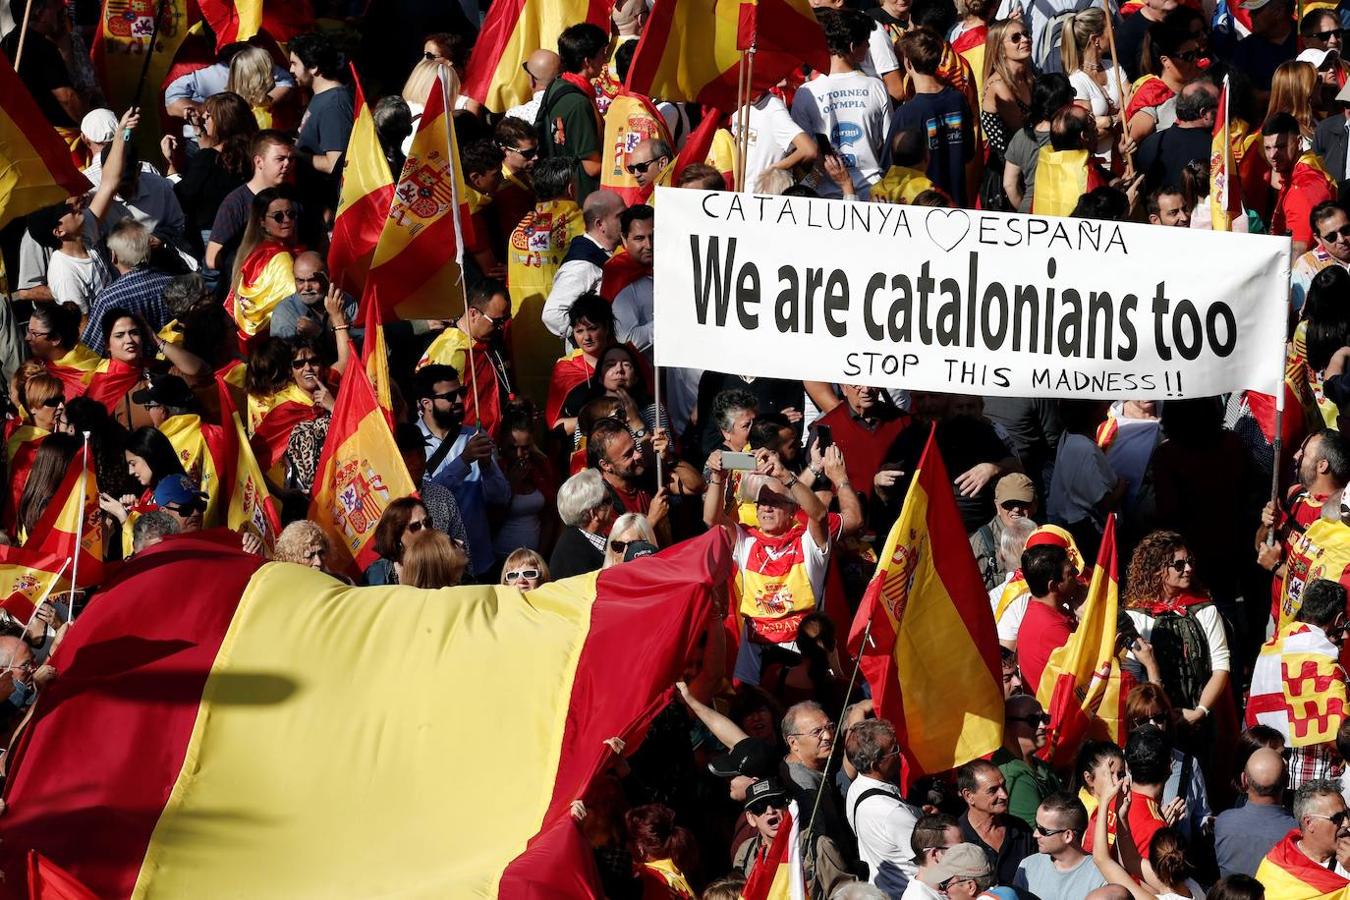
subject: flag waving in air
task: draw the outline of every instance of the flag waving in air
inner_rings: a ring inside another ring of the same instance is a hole
[[[71,576],[77,579],[77,588],[102,582],[104,574],[104,553],[101,510],[99,506],[99,491],[92,460],[87,458],[87,451],[82,447],[74,457],[55,493],[25,541],[24,549],[50,554],[62,559],[73,559]],[[79,560],[75,560],[78,539]],[[78,574],[73,570],[78,562]]]
[[[470,56],[461,90],[464,95],[483,104],[490,111],[500,113],[529,100],[532,94],[531,80],[522,63],[536,48],[555,49],[559,35],[570,25],[588,22],[608,30],[611,4],[602,0],[493,0]]]
[[[393,200],[394,185],[389,166],[379,141],[372,114],[365,99],[354,65],[351,70],[355,91],[355,120],[346,151],[341,190],[328,257],[329,270],[333,282],[357,297],[362,294],[368,270]]]
[[[626,87],[632,91],[669,101],[698,102],[729,112],[738,108],[737,84],[741,55],[753,42],[756,48],[750,98],[758,95],[804,64],[821,71],[829,71],[829,58],[822,31],[807,0],[663,0],[654,7],[630,67]]]
[[[1210,187],[1208,199],[1211,211],[1212,231],[1232,231],[1236,222],[1243,226],[1238,230],[1245,230],[1244,213],[1241,192],[1241,185],[1233,147],[1233,138],[1229,118],[1230,93],[1228,78],[1225,74],[1213,131],[1210,164]]]
[[[364,366],[352,363],[342,379],[316,475],[308,518],[320,525],[332,539],[335,568],[341,568],[354,575],[377,559],[372,542],[376,526],[390,502],[416,492]]]
[[[90,190],[91,184],[74,165],[68,148],[46,120],[7,59],[0,57],[0,95],[5,98],[0,111],[0,227],[21,216]]]
[[[462,257],[471,215],[463,208],[467,195],[458,156],[452,117],[448,114],[443,82],[440,78],[433,83],[371,262],[366,284],[365,303],[380,302],[385,319],[447,319],[463,308]]]
[[[1071,765],[1078,748],[1097,724],[1103,738],[1114,740],[1121,735],[1112,733],[1108,723],[1118,724],[1119,716],[1108,708],[1105,723],[1099,723],[1097,715],[1109,693],[1119,699],[1121,671],[1116,652],[1117,622],[1119,593],[1115,514],[1108,517],[1086,598],[1079,610],[1079,624],[1066,644],[1051,653],[1036,690],[1036,698],[1050,716],[1049,737],[1043,756],[1054,765]],[[1114,680],[1115,691],[1109,690]]]
[[[198,0],[202,15],[216,36],[218,50],[231,43],[248,40],[264,30],[278,42],[284,43],[296,35],[314,26],[315,16],[311,0]]]
[[[861,667],[871,687],[877,715],[894,723],[904,764],[904,785],[925,774],[944,772],[996,750],[1002,743],[1004,712],[1000,653],[990,604],[952,494],[952,484],[931,432],[923,455],[852,626],[849,649],[856,656],[861,653]]]

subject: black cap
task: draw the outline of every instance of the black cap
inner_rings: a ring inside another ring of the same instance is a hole
[[[197,406],[196,397],[183,379],[174,375],[165,374],[149,376],[150,386],[131,393],[131,402],[141,405],[151,404],[155,405],[192,408]]]
[[[641,540],[636,540],[628,543],[625,553],[624,562],[630,562],[636,559],[652,555],[658,552],[658,548],[651,543]]]
[[[748,809],[753,805],[771,800],[777,800],[777,805],[788,806],[789,796],[777,779],[767,778],[753,782],[747,789],[744,807]]]
[[[741,740],[727,753],[714,757],[707,766],[711,772],[720,777],[729,778],[741,775],[759,778],[766,778],[775,770],[772,749],[762,740],[747,737]]]

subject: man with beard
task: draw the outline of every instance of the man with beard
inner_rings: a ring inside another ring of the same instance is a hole
[[[601,294],[612,301],[616,325],[615,334],[618,341],[631,343],[650,360],[653,346],[653,311],[654,209],[647,205],[635,205],[623,211],[620,220],[623,251],[610,258],[603,267]]]
[[[587,450],[589,465],[601,473],[618,515],[630,512],[644,514],[654,529],[659,529],[665,520],[667,508],[665,493],[658,491],[654,497],[648,489],[652,480],[647,477],[648,463],[643,447],[633,436],[624,423],[616,419],[606,418],[597,422],[588,437]]]
[[[450,489],[459,507],[469,541],[469,554],[472,561],[471,576],[481,577],[492,568],[494,558],[487,514],[488,506],[509,503],[511,489],[495,458],[495,443],[479,428],[463,425],[466,391],[456,370],[449,366],[432,364],[419,369],[414,378],[414,400],[417,408],[418,426],[425,437],[427,458],[426,469],[433,481]]]
[[[281,338],[290,338],[298,334],[315,336],[331,330],[332,324],[324,305],[330,284],[327,263],[321,255],[311,250],[298,254],[293,263],[293,273],[297,291],[282,301],[273,312],[270,324],[270,335]],[[343,304],[347,322],[357,322],[357,300],[344,292]],[[361,338],[359,330],[351,336],[358,342]]]

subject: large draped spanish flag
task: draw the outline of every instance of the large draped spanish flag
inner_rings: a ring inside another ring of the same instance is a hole
[[[362,294],[368,270],[393,200],[394,182],[376,132],[373,116],[366,102],[354,65],[351,72],[355,90],[355,120],[346,151],[339,204],[336,212],[328,255],[329,270],[333,281],[355,297]]]
[[[602,0],[496,0],[491,5],[469,59],[460,92],[481,103],[491,112],[504,113],[508,108],[525,103],[532,95],[529,79],[521,64],[536,49],[556,50],[558,36],[570,25],[588,22],[608,30],[611,4]]]
[[[944,772],[996,750],[1003,740],[1003,700],[999,645],[990,605],[958,512],[946,468],[931,433],[900,514],[887,539],[878,566],[853,623],[849,649],[856,656],[861,653],[861,667],[871,687],[878,717],[888,719],[895,725],[904,764],[904,785],[923,775]],[[863,639],[870,622],[870,640]]]
[[[0,95],[5,99],[0,111],[0,229],[16,218],[90,190],[91,184],[72,162],[69,148],[45,119],[7,58],[0,58]]]
[[[368,272],[364,303],[380,302],[385,319],[447,319],[463,309],[462,260],[464,246],[470,241],[471,217],[466,207],[467,195],[454,135],[453,117],[447,114],[442,81],[436,80],[433,85],[403,169]]]
[[[24,543],[24,549],[48,554],[78,563],[78,574],[72,564],[71,576],[76,578],[79,587],[100,583],[104,576],[104,546],[102,528],[102,512],[99,506],[99,491],[92,459],[86,459],[86,449],[80,448],[53,496]],[[75,560],[78,536],[79,559]]]
[[[144,97],[137,97],[136,92],[147,52],[151,54],[145,82],[153,96],[164,83],[179,49],[197,18],[196,5],[184,0],[103,0],[99,24],[95,29],[90,54],[109,108],[120,111],[134,105],[142,105],[143,125],[137,133],[139,142],[144,144],[167,131],[160,117],[161,104],[156,102],[143,103]],[[149,46],[152,33],[155,37],[154,47]],[[157,32],[154,19],[158,13],[159,22]],[[143,154],[150,147],[142,146]]]
[[[394,500],[414,494],[416,490],[363,365],[349,365],[338,392],[330,426],[316,473],[308,518],[324,528],[333,543],[334,563],[353,575],[371,565],[377,557],[372,542],[375,528],[388,505]]]
[[[310,0],[197,0],[202,14],[216,36],[217,51],[230,43],[248,40],[264,30],[279,42],[284,43],[294,36],[313,27],[315,22],[315,14]]]
[[[804,64],[827,72],[829,60],[823,33],[806,0],[664,0],[653,8],[628,73],[627,89],[669,101],[698,102],[730,113],[738,107],[737,85],[741,53],[754,41],[756,50],[750,96],[755,97]]]
[[[1343,900],[1350,895],[1350,881],[1323,866],[1318,865],[1299,849],[1300,832],[1295,828],[1274,846],[1261,862],[1255,876],[1264,888],[1266,900]]]
[[[42,853],[102,898],[203,896],[298,897],[599,898],[590,847],[567,813],[613,756],[603,741],[618,736],[634,748],[694,649],[730,567],[725,539],[715,532],[652,557],[523,592],[496,585],[427,591],[405,586],[355,589],[309,567],[265,561],[239,551],[229,532],[173,536],[125,565],[120,578],[88,606],[51,661],[61,674],[39,697],[36,715],[13,749],[0,824],[0,855],[8,883],[20,883],[28,850]]]
[[[1036,689],[1037,699],[1050,716],[1049,741],[1042,756],[1054,766],[1070,765],[1083,741],[1096,729],[1098,736],[1117,742],[1120,735],[1112,732],[1120,719],[1108,709],[1108,722],[1099,720],[1097,714],[1105,699],[1113,678],[1117,686],[1115,696],[1119,696],[1120,668],[1116,653],[1116,642],[1119,589],[1117,575],[1116,516],[1108,517],[1086,599],[1080,609],[1078,626],[1065,645],[1052,652]]]

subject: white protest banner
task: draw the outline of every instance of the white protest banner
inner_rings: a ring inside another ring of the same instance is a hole
[[[681,189],[660,189],[656,203],[655,340],[657,364],[760,376],[1003,396],[1165,399],[1214,395],[1248,388],[1271,394],[1281,381],[1288,300],[1290,239],[1128,223]]]

